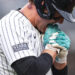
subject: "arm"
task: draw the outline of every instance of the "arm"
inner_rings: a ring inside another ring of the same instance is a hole
[[[55,62],[54,61],[54,66],[57,70],[61,70],[64,69],[67,65],[67,63],[62,63],[62,64]]]
[[[68,70],[67,63],[60,64],[56,62],[55,62],[53,66],[52,65],[52,69],[53,75],[68,75]]]
[[[67,58],[68,50],[70,46],[70,40],[68,36],[62,31],[59,29],[57,25],[53,26],[52,25],[48,26],[48,27],[45,33],[44,38],[44,45],[50,44],[51,45],[55,48],[59,49],[59,53],[57,55],[54,63],[52,67],[53,75],[67,75],[68,72],[67,67]]]
[[[56,52],[51,50],[44,50],[40,56],[38,57],[31,56],[23,58],[19,60],[18,60],[11,65],[17,73],[19,75],[42,75],[46,74],[51,67],[53,62],[53,58],[54,60],[56,56]]]

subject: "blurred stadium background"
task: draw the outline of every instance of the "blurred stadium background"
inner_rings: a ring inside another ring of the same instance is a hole
[[[64,23],[60,25],[59,25],[62,30],[66,33],[68,33],[66,34],[70,37],[71,41],[71,46],[68,57],[68,63],[69,67],[68,65],[69,69],[69,75],[75,75],[75,23],[73,23],[73,24],[68,22],[64,20]],[[27,0],[0,0],[0,19],[12,10],[20,8],[24,6],[27,2]]]

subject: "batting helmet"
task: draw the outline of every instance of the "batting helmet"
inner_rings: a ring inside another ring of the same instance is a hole
[[[57,12],[60,13],[63,18],[70,22],[75,22],[75,0],[34,0],[34,3],[36,7],[38,14],[43,18],[48,19],[52,19],[55,13],[55,11],[59,11]],[[47,11],[47,13],[43,11],[46,9]]]

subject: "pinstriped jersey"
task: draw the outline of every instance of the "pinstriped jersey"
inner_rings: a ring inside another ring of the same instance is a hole
[[[34,56],[38,57],[43,49],[42,43],[41,40],[41,36],[37,29],[35,28],[25,16],[18,11],[14,10],[11,11],[11,12],[0,20],[0,37],[1,41],[0,42],[2,49],[2,50],[4,54],[7,59],[7,60],[10,65],[15,61],[24,57],[30,56]]]

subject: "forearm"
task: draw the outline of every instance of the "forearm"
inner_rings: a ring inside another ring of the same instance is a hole
[[[56,62],[55,62],[53,66],[52,65],[52,69],[53,75],[68,75],[68,70],[67,63],[60,64]]]
[[[18,60],[12,64],[12,66],[17,73],[19,75],[31,75],[29,74],[34,75],[42,75],[46,74],[51,67],[53,62],[53,59],[51,55],[47,53],[45,53],[41,54],[38,58],[34,57],[30,57],[32,56],[24,58],[23,58],[19,60]]]
[[[60,63],[54,62],[54,67],[59,70],[65,69],[63,68],[67,65],[67,61],[66,63]]]

